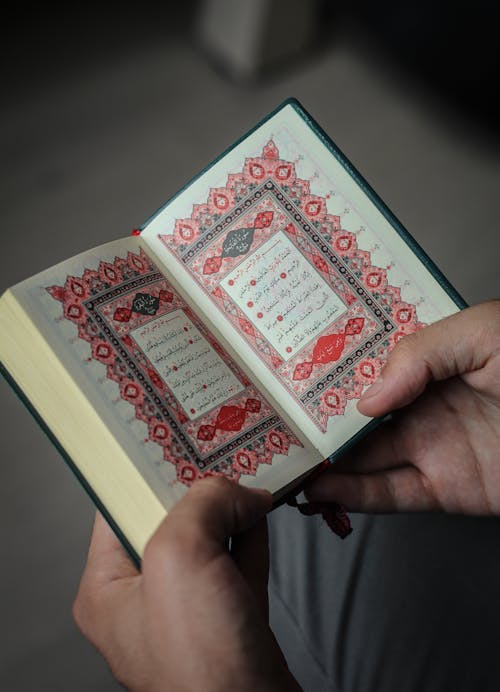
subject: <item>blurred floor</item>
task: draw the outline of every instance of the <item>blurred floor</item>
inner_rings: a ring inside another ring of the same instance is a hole
[[[2,162],[0,196],[2,235],[0,290],[65,258],[106,241],[126,235],[198,171],[283,99],[295,95],[323,126],[470,303],[500,295],[498,276],[500,199],[498,193],[500,157],[496,140],[475,121],[463,116],[409,74],[391,64],[379,52],[366,48],[364,37],[335,32],[329,45],[308,59],[283,68],[261,82],[248,86],[231,83],[218,73],[186,37],[190,19],[188,8],[170,22],[144,18],[136,25],[104,22],[95,14],[75,43],[53,31],[53,51],[39,59],[27,39],[8,43],[20,69],[3,81],[3,105],[0,117]],[[93,513],[93,507],[56,453],[3,381],[0,386],[2,420],[1,525],[4,556],[1,583],[4,630],[0,663],[0,688],[7,690],[118,690],[101,659],[76,632],[69,612],[84,560]]]

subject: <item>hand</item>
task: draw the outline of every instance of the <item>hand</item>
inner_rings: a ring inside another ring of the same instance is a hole
[[[384,423],[330,469],[313,480],[305,490],[309,500],[341,502],[349,510],[374,513],[378,512],[443,510],[448,512],[485,515],[500,514],[500,301],[492,301],[460,312],[401,340],[390,355],[379,381],[366,391],[358,404],[359,411],[368,416],[381,417],[398,408],[389,422]]]
[[[156,532],[146,547],[141,574],[131,564],[119,543],[101,516],[97,514],[87,563],[74,607],[75,619],[82,632],[103,654],[116,678],[130,690],[201,690],[205,692],[225,690],[299,690],[268,625],[267,581],[268,577],[268,547],[265,514],[271,505],[271,494],[262,490],[249,490],[223,479],[215,478],[197,482],[177,504]],[[233,536],[231,554],[226,549],[229,536]]]

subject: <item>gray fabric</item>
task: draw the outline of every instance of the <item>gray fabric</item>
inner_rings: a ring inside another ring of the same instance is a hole
[[[498,632],[500,628],[500,600],[495,589],[500,580],[499,519],[462,517],[441,515],[353,516],[354,532],[344,541],[333,535],[319,517],[305,518],[292,508],[283,507],[273,513],[269,523],[272,549],[271,608],[273,629],[284,650],[291,669],[306,691],[328,689],[337,692],[442,692],[446,690],[457,692],[498,691],[500,676],[500,658],[498,654]],[[301,638],[302,650],[295,644]]]

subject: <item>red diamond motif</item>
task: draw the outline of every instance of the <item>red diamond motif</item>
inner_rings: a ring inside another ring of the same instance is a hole
[[[251,412],[256,412],[260,411],[261,407],[261,403],[259,400],[250,398],[246,401],[245,407],[246,411]]]
[[[314,263],[317,268],[321,271],[327,273],[329,269],[328,265],[324,259],[322,257],[318,256],[314,256]]]
[[[202,425],[199,429],[197,435],[197,439],[205,441],[211,441],[215,434],[216,429],[214,426],[206,425]]]
[[[217,256],[213,257],[207,258],[204,264],[203,269],[203,274],[210,274],[217,273],[221,266],[222,260],[222,256]]]
[[[266,212],[261,212],[256,215],[254,223],[254,228],[260,229],[269,227],[272,221],[274,215],[272,211],[264,211]]]
[[[114,320],[120,322],[127,322],[130,320],[132,312],[131,309],[121,307],[116,309],[114,314],[113,317]]]
[[[239,323],[242,330],[247,334],[251,336],[255,336],[255,334],[253,326],[248,320],[241,318],[240,317]]]
[[[172,292],[171,291],[161,290],[159,293],[159,298],[161,302],[167,302],[171,303],[173,300],[174,296]]]
[[[300,380],[307,379],[310,375],[312,371],[313,366],[313,362],[304,362],[298,364],[295,368],[293,375],[293,380]]]
[[[345,335],[350,335],[348,336],[360,334],[362,330],[364,323],[364,318],[353,318],[348,321],[344,330]]]

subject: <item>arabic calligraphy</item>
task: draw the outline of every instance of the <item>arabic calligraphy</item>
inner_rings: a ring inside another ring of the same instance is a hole
[[[221,282],[224,289],[259,331],[263,334],[284,360],[291,358],[307,343],[322,332],[345,311],[346,307],[319,273],[283,232],[278,232],[264,243]]]
[[[136,342],[183,408],[187,416],[192,420],[212,409],[244,389],[240,382],[207,340],[183,311],[179,309],[158,318],[132,331],[130,335]]]

